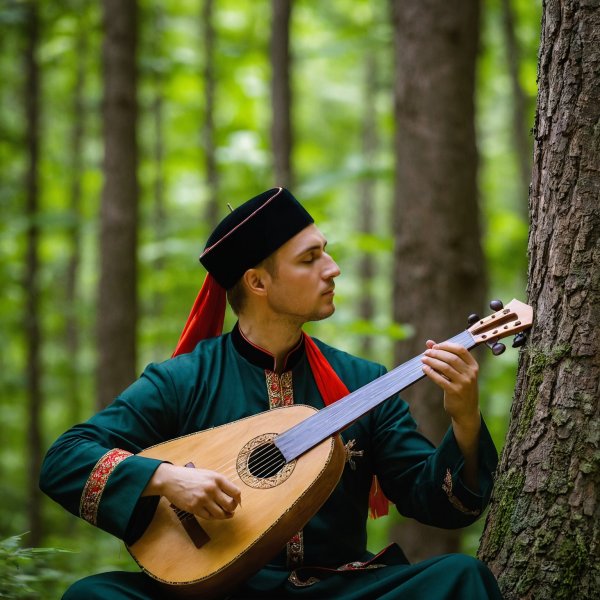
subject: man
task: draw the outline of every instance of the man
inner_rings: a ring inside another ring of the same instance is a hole
[[[303,334],[304,323],[329,317],[334,311],[334,287],[340,269],[327,252],[326,241],[308,213],[288,191],[279,187],[254,197],[227,216],[211,235],[200,260],[209,273],[171,361],[148,366],[141,378],[121,394],[110,407],[62,435],[48,452],[41,477],[41,488],[69,510],[131,544],[140,537],[151,520],[160,496],[201,519],[234,519],[244,500],[243,484],[196,464],[193,469],[135,455],[142,449],[173,438],[223,424],[296,401],[319,408],[383,375],[384,368],[330,347]],[[386,401],[342,431],[348,462],[337,487],[319,511],[268,564],[230,594],[235,598],[469,598],[501,598],[493,576],[482,563],[464,555],[447,555],[410,566],[395,544],[374,557],[366,551],[366,521],[369,503],[373,511],[381,511],[382,490],[401,513],[432,525],[453,528],[468,525],[480,515],[490,496],[497,455],[479,412],[477,388],[477,362],[461,345],[427,342],[422,371],[444,390],[444,406],[453,424],[437,450],[419,434],[404,402],[396,397]],[[92,576],[73,584],[64,598],[169,598],[154,580],[142,573],[117,572]],[[231,333],[220,336],[226,294],[239,319]]]

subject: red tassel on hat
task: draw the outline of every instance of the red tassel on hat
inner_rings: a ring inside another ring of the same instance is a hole
[[[304,334],[306,352],[309,363],[320,393],[326,406],[346,396],[350,393],[348,389],[335,372],[314,341],[308,335]],[[374,518],[387,515],[389,508],[389,501],[384,494],[380,487],[376,476],[374,474],[369,498],[370,516]]]
[[[209,272],[206,277],[203,285],[192,308],[172,357],[192,351],[200,340],[221,335],[223,326],[226,303],[226,290],[218,283]]]

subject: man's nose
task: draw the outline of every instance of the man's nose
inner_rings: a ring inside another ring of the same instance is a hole
[[[324,278],[329,279],[335,278],[335,277],[339,276],[341,272],[339,267],[336,263],[331,256],[327,255],[329,262],[326,267],[324,273]]]

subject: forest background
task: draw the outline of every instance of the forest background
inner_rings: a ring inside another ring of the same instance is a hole
[[[14,581],[13,597],[55,597],[75,578],[104,569],[136,567],[120,542],[65,513],[47,498],[34,503],[38,459],[60,432],[97,411],[97,322],[100,274],[100,209],[103,181],[102,97],[102,8],[99,2],[75,1],[29,3],[5,0],[0,5],[0,204],[3,216],[0,232],[2,246],[0,320],[3,342],[0,348],[0,498],[1,579]],[[218,217],[256,193],[283,182],[277,179],[271,132],[273,117],[271,78],[272,3],[267,1],[143,0],[139,2],[137,63],[139,219],[137,223],[137,284],[136,365],[138,374],[148,362],[168,359],[205,274],[196,259],[211,228],[211,198],[218,197]],[[389,1],[378,0],[294,1],[290,23],[293,192],[315,216],[343,273],[336,291],[338,309],[333,319],[310,326],[311,333],[344,350],[393,366],[398,346],[416,335],[411,318],[395,321],[393,277],[395,156],[394,79],[394,34]],[[524,0],[484,0],[481,11],[475,94],[478,200],[488,297],[525,299],[527,264],[527,201],[530,170],[541,4]],[[517,351],[510,350],[495,359],[480,353],[482,409],[499,451],[504,444],[517,366]],[[28,7],[34,4],[38,15],[35,54],[39,70],[39,156],[36,164],[38,204],[33,212],[27,210],[27,177],[29,160],[27,63],[31,37]],[[35,416],[30,400],[31,289],[39,318],[39,416]],[[393,540],[400,518],[392,515],[370,523],[370,547],[376,549]],[[28,275],[29,232],[36,225],[39,260],[34,285]],[[461,533],[461,550],[475,555],[484,521]],[[207,127],[207,81],[214,78],[211,134]],[[478,299],[462,308],[464,321],[469,313],[485,310]],[[365,230],[364,191],[369,190],[371,225]],[[371,284],[364,285],[364,256],[372,258]],[[206,47],[209,13],[214,45]],[[69,551],[32,552],[31,546]],[[76,349],[73,345],[73,327],[78,332]],[[371,309],[364,313],[366,291]],[[212,139],[211,164],[207,143]],[[431,119],[432,131],[441,126]]]

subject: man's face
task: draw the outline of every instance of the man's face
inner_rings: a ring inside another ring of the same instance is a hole
[[[334,278],[341,274],[338,266],[325,250],[327,241],[315,225],[309,225],[277,250],[273,255],[271,272],[266,275],[267,299],[270,307],[276,313],[300,324],[326,318],[334,313]]]

